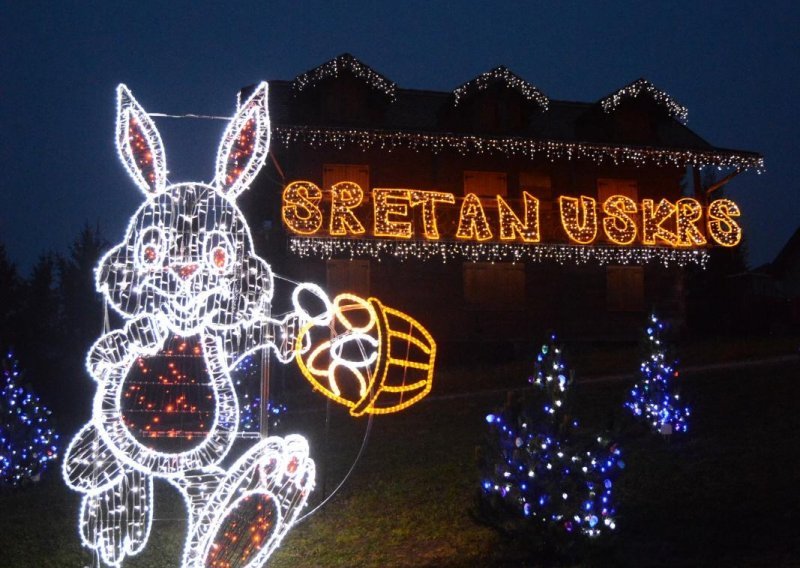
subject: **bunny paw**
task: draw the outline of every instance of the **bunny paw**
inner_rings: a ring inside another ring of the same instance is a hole
[[[194,527],[194,540],[198,546],[188,545],[186,553],[186,565],[198,568],[224,567],[255,568],[262,565],[278,546],[301,512],[314,485],[315,464],[308,456],[308,444],[302,436],[290,435],[285,438],[273,437],[265,439],[250,450],[232,466],[203,509]]]

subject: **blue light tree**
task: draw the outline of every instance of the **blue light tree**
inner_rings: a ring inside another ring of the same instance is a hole
[[[507,533],[537,533],[545,541],[578,541],[587,537],[593,539],[616,528],[612,488],[620,468],[624,466],[617,447],[596,436],[591,436],[579,429],[578,422],[569,415],[568,405],[572,379],[563,359],[563,351],[552,334],[535,361],[535,373],[529,380],[534,387],[512,397],[501,410],[486,417],[490,433],[482,457],[479,513],[482,518]]]
[[[35,394],[19,384],[21,378],[17,362],[9,352],[2,362],[2,390],[0,390],[0,483],[12,486],[17,486],[37,481],[47,468],[49,462],[57,458],[58,446],[58,436],[50,424],[51,411],[46,408]]]
[[[240,402],[240,424],[242,432],[259,432],[261,421],[261,384],[260,367],[252,355],[251,355],[244,358],[236,368],[236,388]],[[267,403],[268,428],[271,433],[279,426],[282,416],[286,413],[287,407],[270,399]]]
[[[681,403],[679,393],[673,392],[672,379],[679,377],[675,362],[667,356],[667,347],[661,337],[667,327],[654,313],[648,320],[643,339],[644,357],[640,366],[639,378],[632,388],[624,405],[638,419],[642,420],[652,431],[670,436],[673,432],[685,433],[688,429],[689,408]]]

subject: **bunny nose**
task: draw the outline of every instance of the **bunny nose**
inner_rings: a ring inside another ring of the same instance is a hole
[[[194,273],[197,270],[198,266],[196,263],[191,263],[189,264],[175,264],[171,266],[173,270],[182,280],[186,280],[190,278]]]

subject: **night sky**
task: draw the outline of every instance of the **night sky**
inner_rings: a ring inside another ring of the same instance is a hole
[[[192,3],[141,0],[121,9],[108,3],[67,3],[3,2],[0,12],[0,159],[3,204],[0,208],[0,239],[24,274],[45,251],[65,252],[85,222],[96,223],[113,243],[143,198],[119,163],[114,145],[114,86],[123,81],[150,113],[232,115],[238,88],[265,79],[289,79],[346,51],[405,88],[449,90],[502,63],[553,99],[594,101],[642,76],[689,108],[689,127],[716,146],[762,152],[766,160],[765,174],[745,173],[729,184],[727,193],[742,206],[751,267],[772,260],[800,223],[800,196],[795,155],[800,124],[800,68],[800,10],[797,3],[676,2],[560,3],[462,1],[444,2],[228,2],[201,8]],[[156,120],[164,138],[171,181],[210,180],[223,122],[164,118]]]

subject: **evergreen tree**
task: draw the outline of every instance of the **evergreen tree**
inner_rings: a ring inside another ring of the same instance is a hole
[[[505,532],[527,534],[546,544],[559,546],[574,544],[584,537],[596,537],[615,529],[615,510],[611,499],[614,480],[622,463],[616,446],[605,443],[602,438],[588,435],[579,429],[578,422],[571,417],[568,409],[572,379],[555,336],[551,336],[542,348],[535,363],[535,373],[529,380],[533,387],[515,396],[510,396],[507,404],[498,412],[488,415],[489,435],[481,462],[481,486],[479,494],[479,512],[482,518]]]
[[[17,486],[38,480],[47,467],[49,462],[57,458],[58,445],[58,436],[50,424],[50,411],[42,405],[38,398],[31,390],[20,385],[20,374],[17,363],[10,352],[2,362],[2,390],[0,390],[0,483]]]
[[[672,379],[677,377],[676,363],[667,356],[667,348],[662,337],[666,326],[654,313],[650,318],[644,331],[643,344],[644,357],[641,363],[639,377],[630,392],[625,405],[635,417],[645,422],[654,431],[668,436],[675,432],[685,433],[688,428],[688,418],[690,414],[688,407],[682,405],[678,394],[673,392]]]
[[[0,242],[0,344],[7,345],[15,344],[20,340],[16,333],[19,314],[20,280],[15,266],[9,259],[4,245]]]

